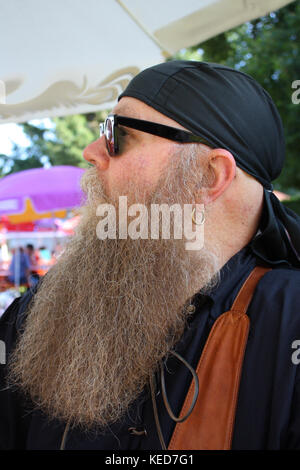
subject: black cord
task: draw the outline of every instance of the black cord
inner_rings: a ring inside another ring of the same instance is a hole
[[[163,436],[159,420],[155,395],[155,375],[153,374],[150,378],[150,385],[152,402],[154,415],[156,427],[161,446],[163,450],[167,450]]]
[[[199,381],[196,372],[184,358],[180,355],[174,351],[170,351],[171,355],[172,354],[179,360],[189,369],[192,374],[195,381],[195,388],[193,400],[189,410],[188,411],[185,416],[181,417],[176,417],[173,412],[170,406],[167,396],[165,382],[164,372],[164,368],[162,362],[160,365],[161,373],[161,377],[162,395],[164,403],[168,413],[172,420],[179,423],[185,421],[189,417],[193,410],[198,397],[199,391]]]
[[[60,449],[61,450],[65,450],[65,446],[70,426],[70,420],[69,420],[66,425],[64,431],[61,442]]]
[[[160,363],[161,377],[162,395],[165,406],[168,413],[171,419],[176,422],[180,423],[184,421],[189,417],[193,410],[199,394],[199,382],[198,377],[196,372],[188,362],[180,355],[174,351],[169,351],[188,368],[192,374],[195,381],[195,390],[194,395],[191,406],[185,416],[181,417],[176,417],[173,412],[170,406],[167,396],[165,383],[164,372],[164,368],[163,363]],[[150,385],[152,402],[155,421],[157,431],[161,446],[163,450],[167,450],[167,448],[163,436],[160,424],[155,396],[155,375],[153,374],[150,378]]]

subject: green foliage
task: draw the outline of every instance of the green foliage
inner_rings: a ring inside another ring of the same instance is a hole
[[[287,200],[283,201],[284,202],[282,203],[295,212],[299,215],[300,215],[300,194],[297,194],[299,195],[293,196],[289,199],[291,200]]]
[[[38,158],[34,156],[31,156],[25,159],[16,159],[14,162],[13,166],[14,172],[22,171],[27,169],[43,167],[42,163]]]
[[[293,92],[292,85],[293,81],[300,80],[300,56],[299,52],[300,34],[300,2],[294,2],[275,12],[221,34],[203,43],[187,49],[176,55],[176,58],[180,58],[221,63],[240,70],[253,76],[271,95],[280,113],[284,126],[286,142],[286,160],[284,170],[274,185],[277,189],[291,193],[300,190],[300,135],[299,131],[300,105],[293,104],[291,98]]]
[[[99,134],[98,128],[99,122],[94,114],[92,121],[89,120],[91,115],[71,115],[66,117],[54,118],[55,130],[55,135],[56,139],[52,139],[47,142],[47,154],[52,165],[71,165],[78,166],[83,168],[88,166],[87,162],[83,159],[82,154],[84,148],[90,143],[98,138]],[[100,120],[104,119],[101,112]]]
[[[85,147],[90,143],[98,138],[99,134],[99,124],[104,118],[107,112],[99,112],[83,115],[73,115],[55,118],[49,122],[52,124],[48,127],[41,124],[26,123],[22,125],[23,130],[31,143],[30,147],[25,148],[14,145],[11,156],[0,155],[1,167],[0,165],[1,176],[26,169],[40,167],[46,164],[55,165],[70,165],[85,168],[89,165],[83,158],[82,154]]]
[[[0,153],[0,177],[4,176],[11,173],[26,170],[32,168],[36,168],[44,166],[41,161],[37,156],[28,154],[24,156],[22,148],[14,144],[13,151],[13,156],[8,156]]]

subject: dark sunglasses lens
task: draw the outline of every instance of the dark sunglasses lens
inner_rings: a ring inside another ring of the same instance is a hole
[[[106,123],[105,130],[106,143],[109,154],[112,156],[114,155],[114,139],[112,123],[110,119],[107,119]]]

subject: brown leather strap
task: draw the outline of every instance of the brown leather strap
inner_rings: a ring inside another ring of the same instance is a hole
[[[168,447],[169,450],[223,450],[230,449],[231,445],[242,365],[247,341],[250,321],[246,313],[258,282],[265,273],[271,269],[257,266],[249,275],[239,292],[230,310],[222,314],[214,324],[202,353],[196,370],[199,381],[199,395],[193,411],[187,420],[181,423],[177,423]],[[190,407],[194,393],[194,380],[191,384],[179,417],[184,416]]]

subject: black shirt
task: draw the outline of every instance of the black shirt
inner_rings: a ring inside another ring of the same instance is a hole
[[[237,407],[233,438],[232,449],[300,449],[300,371],[300,295],[300,270],[282,265],[267,272],[258,285],[247,313],[250,318],[250,330],[244,360]],[[248,245],[228,261],[221,271],[219,284],[207,295],[196,295],[194,299],[195,313],[189,318],[187,327],[176,349],[195,369],[213,323],[223,313],[230,309],[236,296],[244,281],[257,263],[256,259]],[[38,410],[34,410],[21,394],[5,388],[6,364],[0,364],[0,449],[59,449],[66,423],[51,419]],[[69,430],[65,449],[88,450],[108,450],[161,449],[155,424],[150,392],[147,387],[120,421],[99,432],[85,433],[78,429]],[[175,414],[179,413],[191,381],[191,375],[187,368],[171,355],[165,367],[165,376],[168,399]],[[33,294],[29,292],[22,297],[14,301],[0,320],[0,340],[5,341],[7,357],[13,348],[21,327],[27,305]],[[167,446],[176,425],[169,416],[164,406],[159,388],[156,398],[162,431]]]

